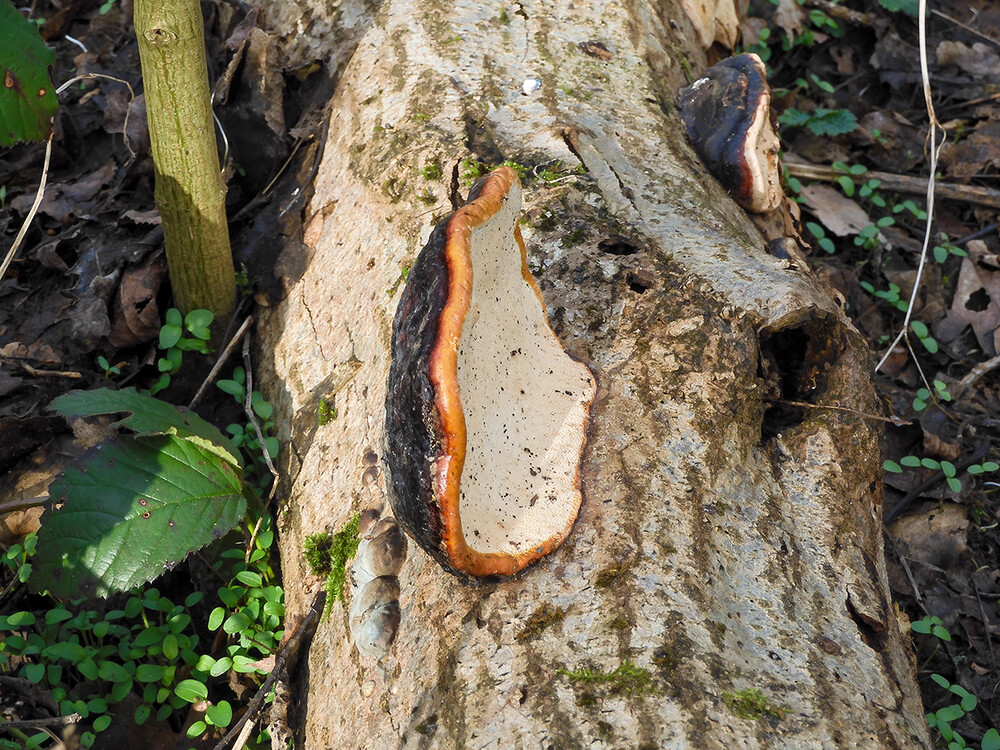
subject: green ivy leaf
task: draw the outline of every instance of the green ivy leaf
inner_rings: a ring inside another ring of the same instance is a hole
[[[39,141],[47,139],[51,133],[52,121],[58,102],[48,72],[48,67],[54,64],[54,53],[44,43],[35,24],[25,19],[9,0],[0,0],[0,112],[0,146],[9,146],[20,141]]]

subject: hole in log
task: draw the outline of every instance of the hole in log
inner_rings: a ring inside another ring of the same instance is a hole
[[[761,330],[759,341],[758,376],[763,379],[765,410],[762,426],[762,441],[769,440],[804,421],[809,410],[801,405],[821,403],[824,375],[838,360],[844,348],[839,336],[833,334],[836,325],[821,319],[813,319],[791,327]]]
[[[598,243],[598,248],[603,252],[619,256],[636,254],[640,249],[626,238],[620,235],[614,234]]]

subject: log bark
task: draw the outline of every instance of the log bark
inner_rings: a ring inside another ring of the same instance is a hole
[[[359,508],[387,507],[381,457],[391,321],[405,275],[435,222],[467,188],[461,178],[465,158],[583,172],[555,183],[526,178],[524,237],[555,331],[571,353],[588,364],[599,381],[582,469],[583,509],[568,542],[517,580],[471,588],[446,573],[414,544],[400,575],[402,620],[395,646],[378,664],[358,653],[351,642],[345,608],[319,627],[297,687],[306,748],[564,748],[591,747],[752,748],[931,747],[915,682],[906,624],[889,597],[881,540],[881,425],[865,342],[813,278],[767,255],[758,232],[692,154],[672,105],[688,68],[705,64],[683,15],[672,2],[568,0],[499,4],[388,0],[337,4],[332,15],[288,2],[285,18],[298,24],[296,45],[320,28],[338,78],[329,133],[305,232],[312,257],[301,280],[264,317],[259,333],[261,379],[284,427],[286,493],[278,523],[289,616],[305,612],[319,583],[306,572],[301,552],[305,535],[339,527]],[[336,408],[336,418],[319,426],[316,413],[321,398]],[[756,712],[738,701],[756,695],[764,701]],[[529,77],[542,85],[527,96],[521,86]]]

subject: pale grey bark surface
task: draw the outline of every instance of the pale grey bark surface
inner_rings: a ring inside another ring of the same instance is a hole
[[[881,540],[880,423],[863,415],[878,411],[863,340],[814,280],[767,255],[752,225],[703,169],[685,142],[673,105],[688,59],[696,71],[703,63],[685,19],[671,3],[552,0],[506,4],[505,24],[498,3],[386,0],[319,8],[291,3],[271,13],[278,28],[301,28],[294,45],[305,54],[327,44],[339,75],[329,135],[305,234],[314,254],[307,271],[285,300],[264,315],[258,349],[266,396],[277,406],[288,479],[279,525],[289,615],[305,611],[319,583],[307,573],[300,551],[306,534],[340,527],[356,509],[385,506],[386,482],[369,454],[381,454],[391,323],[404,275],[438,218],[451,210],[448,193],[463,158],[586,167],[586,174],[551,185],[526,179],[524,236],[555,330],[569,351],[590,366],[598,381],[583,469],[583,509],[568,543],[514,582],[470,588],[444,572],[414,544],[400,574],[402,625],[393,650],[378,665],[353,649],[343,607],[319,628],[297,687],[308,748],[901,748],[930,747],[907,646],[886,582]],[[574,679],[561,670],[615,670],[625,661],[649,672],[652,682],[631,694]],[[758,688],[780,715],[741,719],[727,704],[725,695]],[[803,409],[781,423],[763,400],[777,396],[847,409]],[[607,45],[610,61],[588,56],[578,44],[592,39]],[[336,406],[336,419],[316,425],[320,397]],[[525,96],[521,83],[531,76],[542,80],[538,92]],[[443,177],[427,181],[420,169],[440,165]]]

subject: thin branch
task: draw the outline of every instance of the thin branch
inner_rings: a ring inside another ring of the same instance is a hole
[[[268,497],[268,501],[272,500],[276,491],[279,475],[270,457],[260,425],[252,408],[252,396],[253,388],[252,365],[249,347],[251,341],[247,337],[243,343],[243,356],[246,375],[246,392],[244,410],[254,428],[259,445],[266,464],[273,478],[271,487]]]
[[[319,617],[325,604],[326,594],[325,590],[320,590],[314,599],[312,606],[299,625],[289,636],[276,655],[273,668],[249,703],[244,713],[212,750],[225,750],[240,733],[246,723],[256,722],[276,681],[280,679],[284,680],[288,672],[293,668],[302,646],[312,635],[318,625]]]
[[[43,198],[48,174],[52,145],[52,135],[47,139],[42,172],[35,198],[10,249],[0,265],[0,279],[2,279],[17,250],[20,246]]]
[[[203,382],[189,404],[189,408],[194,409],[200,401],[208,387],[216,378],[219,372],[225,364],[254,321],[253,315],[249,315],[244,321],[222,351],[212,369]]]
[[[83,717],[78,713],[75,712],[69,715],[39,719],[10,721],[0,722],[0,731],[5,731],[15,729],[42,729],[53,726],[59,727],[77,723],[81,721]]]

